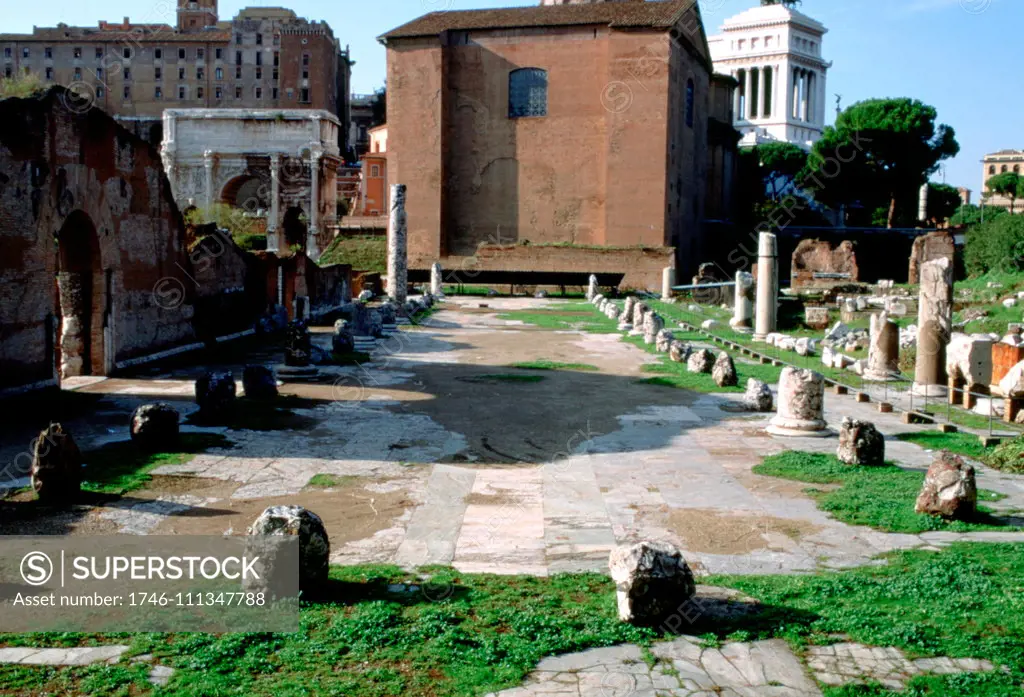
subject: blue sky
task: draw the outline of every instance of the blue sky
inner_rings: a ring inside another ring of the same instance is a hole
[[[1020,32],[1024,22],[1024,1],[1014,0],[805,0],[800,9],[831,28],[823,43],[823,54],[834,63],[828,77],[829,94],[842,94],[844,104],[871,97],[909,96],[937,106],[940,120],[955,127],[962,153],[944,166],[945,182],[974,189],[976,199],[981,185],[981,156],[1003,148],[1024,148],[1024,82],[1021,78]],[[532,4],[538,0],[280,0],[220,0],[220,15],[225,19],[245,5],[286,5],[307,18],[327,20],[343,44],[349,44],[355,61],[352,86],[356,92],[370,92],[384,83],[385,50],[374,38],[393,27],[430,11]],[[175,0],[48,0],[39,4],[4,0],[0,32],[30,32],[33,25],[53,26],[59,22],[93,26],[100,18],[115,22],[128,15],[135,21],[171,21],[164,14]],[[700,0],[709,34],[715,33],[724,19],[756,4],[757,0]]]

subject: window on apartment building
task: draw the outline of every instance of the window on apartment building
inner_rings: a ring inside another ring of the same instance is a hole
[[[131,79],[131,73],[130,68],[125,68],[123,71],[123,79],[127,81]]]
[[[235,64],[240,66],[243,62],[243,55],[241,51],[236,51],[235,56]]]
[[[205,48],[196,48],[196,56],[197,60],[205,60]]]
[[[75,68],[73,72],[73,80],[76,81],[81,81],[82,79],[82,72],[81,68]]]
[[[243,89],[241,86],[236,86],[235,89],[235,99],[242,99]]]
[[[280,44],[280,35],[276,34],[273,37],[273,45],[275,46],[279,46]]]
[[[508,112],[509,118],[532,117],[547,116],[547,92],[548,84],[547,71],[537,68],[523,68],[509,72],[509,101]]]
[[[277,67],[278,66],[280,65],[280,52],[278,51],[274,51],[273,56],[273,66]]]
[[[370,169],[370,176],[374,178],[380,177],[379,172],[379,166],[377,165],[372,165]]]
[[[8,67],[5,67],[5,78],[7,79],[11,79],[12,77],[12,69],[10,66],[6,66]]]
[[[130,47],[123,47],[122,54],[124,59],[130,59],[132,56],[132,52]]]
[[[242,43],[242,34],[240,33],[236,33],[235,36],[235,44],[237,45],[241,45]]]
[[[222,60],[223,52],[224,51],[220,48],[216,48],[215,51],[215,59],[218,60]]]
[[[273,68],[272,71],[272,80],[277,81],[279,80],[279,69],[277,68]]]
[[[158,67],[157,66],[154,70],[154,79],[157,80],[162,80],[162,68]]]
[[[103,58],[103,48],[100,47],[95,49],[94,54],[96,60],[102,60]],[[80,53],[79,55],[75,57],[81,57]]]
[[[202,87],[197,87],[197,89],[196,93],[197,99],[203,99],[204,97],[204,88]]]
[[[304,80],[308,80],[309,78],[309,71],[306,67],[302,71],[302,79]]]
[[[310,62],[310,54],[305,52],[302,56],[302,65],[305,66],[309,66]]]
[[[303,103],[310,103],[310,92],[309,88],[302,88],[300,91],[300,96],[299,101]]]
[[[263,44],[263,37],[261,33],[256,33],[255,38],[255,42],[258,46]]]
[[[197,67],[196,70],[196,77],[199,81],[205,79],[205,71],[203,67]]]
[[[186,49],[184,48],[179,48],[178,51],[178,60],[185,60],[186,58]]]
[[[162,54],[163,56],[162,48],[155,48],[154,51],[154,59],[157,60],[162,60]]]
[[[95,74],[98,80],[103,78],[103,68],[98,66],[95,70]]]
[[[263,76],[261,68],[256,68],[255,73],[255,79],[260,80],[261,80]]]
[[[223,78],[223,69],[219,67],[215,69],[215,79],[220,80],[224,79]]]
[[[123,95],[125,100],[130,100],[131,98],[131,88],[129,85],[125,85],[123,89]]]
[[[262,88],[260,87],[255,87],[254,90],[254,96],[256,100],[262,99]]]
[[[96,89],[95,93],[97,98],[103,98],[104,96],[105,90],[104,92],[104,87],[100,85],[99,85],[94,89]]]
[[[51,81],[53,80],[53,70],[50,66],[45,69],[45,76],[46,80]]]
[[[53,57],[53,52],[51,47],[45,47],[44,50],[44,57],[47,59],[52,59]]]
[[[22,57],[26,59],[30,58],[30,49],[27,47],[23,47],[22,52]]]
[[[695,84],[692,78],[687,81],[685,97],[685,121],[687,126],[692,128],[694,124],[695,96]]]
[[[154,99],[158,100],[162,99],[163,96],[162,91],[162,87],[158,86],[157,85],[154,89]]]
[[[995,165],[990,165],[988,171],[989,174],[992,175],[996,174],[996,169]]]
[[[274,100],[278,100],[279,98],[279,90],[277,87],[273,87],[272,90],[272,99]]]
[[[8,59],[12,57],[12,49],[9,47],[5,47],[4,50],[4,57]]]
[[[256,65],[262,65],[262,52],[256,52],[255,59],[256,57]]]
[[[220,101],[223,97],[223,91],[221,87],[216,87],[215,90],[215,99]]]
[[[180,80],[184,80],[185,78],[185,68],[179,68],[178,71],[178,79]]]
[[[184,86],[179,86],[178,89],[178,100],[182,100],[186,99],[186,87]]]
[[[242,67],[240,66],[236,66],[235,71],[235,79],[238,80],[242,79]]]

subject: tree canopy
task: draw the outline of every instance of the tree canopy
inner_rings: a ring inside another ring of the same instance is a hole
[[[815,144],[806,169],[801,175],[805,185],[814,190],[817,201],[833,207],[843,205],[858,206],[870,213],[883,208],[886,227],[893,227],[899,212],[901,222],[915,223],[919,189],[937,169],[942,160],[955,156],[960,150],[953,127],[937,123],[936,109],[917,100],[901,98],[868,100],[853,104],[838,115],[835,125],[826,128],[822,138]]]
[[[959,191],[951,185],[929,182],[927,209],[928,220],[922,222],[930,222],[939,223],[949,219],[961,208],[962,202]]]
[[[758,162],[758,169],[765,187],[765,192],[771,200],[777,201],[790,190],[796,178],[808,164],[808,152],[794,144],[783,142],[773,142],[758,145],[753,149]]]
[[[960,206],[956,212],[950,219],[950,225],[955,226],[972,226],[980,223],[993,221],[997,217],[1001,215],[1007,214],[1007,210],[1003,208],[995,206],[987,206],[983,209],[977,205],[971,204]]]

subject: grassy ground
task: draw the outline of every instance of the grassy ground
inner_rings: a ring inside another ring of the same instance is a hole
[[[130,441],[115,442],[83,453],[83,460],[86,464],[82,488],[87,491],[110,494],[122,494],[144,487],[151,479],[149,472],[160,466],[186,464],[198,454],[215,447],[229,447],[231,442],[219,434],[185,433],[180,436],[179,447],[173,452],[148,454],[141,451]]]
[[[972,458],[997,469],[1018,474],[1024,474],[1024,438],[1018,438],[1006,441],[995,447],[984,447],[978,437],[971,434],[959,433],[945,434],[933,431],[924,431],[900,434],[898,438],[932,449],[945,449]]]
[[[328,488],[347,485],[357,478],[352,476],[345,476],[321,473],[315,475],[308,481],[306,486],[316,488]]]
[[[387,248],[386,235],[370,235],[368,236],[356,236],[338,237],[334,239],[322,255],[318,263],[322,266],[334,264],[350,264],[354,270],[366,272],[385,273]]]
[[[626,336],[624,340],[659,356],[658,363],[643,366],[642,371],[656,374],[657,376],[642,380],[647,384],[691,390],[704,393],[721,392],[745,392],[747,379],[754,378],[765,381],[770,384],[778,381],[781,368],[773,366],[742,362],[734,357],[734,363],[738,377],[738,385],[734,387],[718,387],[710,374],[697,374],[689,372],[686,364],[673,362],[667,355],[656,351],[655,347],[644,343],[643,338]],[[703,335],[677,330],[673,332],[678,340],[686,342],[707,340]],[[712,351],[717,355],[721,351]]]
[[[1024,585],[1024,554],[1019,544],[956,544],[941,552],[909,551],[888,555],[888,565],[815,575],[711,577],[705,582],[736,588],[762,601],[767,611],[752,622],[736,621],[733,628],[721,627],[720,632],[734,631],[732,637],[744,639],[783,636],[795,644],[826,644],[847,640],[878,646],[896,646],[914,657],[950,656],[960,658],[984,658],[1007,668],[1007,672],[913,678],[906,692],[892,692],[878,686],[825,690],[826,697],[876,697],[901,695],[907,697],[1009,697],[1019,695],[1024,674],[1024,621],[1020,590]]]
[[[598,574],[563,574],[545,578],[461,574],[451,569],[434,569],[426,583],[392,566],[333,567],[331,600],[303,603],[299,633],[128,635],[49,634],[0,635],[0,641],[10,645],[67,646],[129,642],[133,654],[152,653],[159,663],[179,669],[159,695],[170,697],[345,695],[349,697],[469,697],[516,685],[545,656],[629,642],[644,645],[666,635],[617,622],[613,582]],[[907,551],[887,555],[887,565],[818,574],[708,577],[702,582],[735,588],[761,601],[753,613],[699,617],[682,631],[703,636],[711,643],[782,637],[799,651],[803,646],[848,641],[900,648],[912,657],[983,658],[1007,669],[1003,672],[915,678],[903,694],[869,686],[826,690],[826,696],[983,697],[1019,696],[1024,673],[1024,625],[1020,589],[1024,587],[1024,555],[1019,544],[955,544],[941,552]],[[124,664],[74,669],[0,665],[0,685],[16,694],[86,694],[98,697],[154,694],[145,680],[145,669]],[[393,591],[389,584],[418,584]]]
[[[853,467],[843,464],[833,455],[788,451],[767,458],[753,469],[756,474],[815,484],[831,485],[828,490],[809,488],[809,492],[822,510],[828,511],[838,520],[851,525],[866,525],[881,531],[913,534],[937,530],[960,532],[987,530],[1013,530],[1005,522],[990,515],[988,509],[980,505],[978,517],[972,522],[948,522],[940,518],[914,513],[914,504],[924,479],[923,473],[901,469],[894,465],[874,467]],[[982,489],[978,494],[980,501],[999,500],[1000,495]]]
[[[617,322],[597,313],[593,305],[585,302],[568,302],[560,304],[557,309],[519,310],[504,313],[497,315],[501,319],[519,321],[543,328],[559,331],[579,330],[594,333],[617,333]]]
[[[599,371],[598,367],[590,364],[580,363],[566,363],[554,361],[546,359],[542,359],[534,361],[515,363],[511,367],[519,369],[530,370],[553,370],[576,371]]]

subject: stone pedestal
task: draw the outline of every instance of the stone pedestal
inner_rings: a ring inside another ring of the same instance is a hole
[[[736,329],[748,329],[752,327],[754,312],[754,279],[751,273],[743,271],[738,271],[735,277],[736,284],[734,290],[734,314],[729,324]]]
[[[651,311],[648,305],[642,302],[637,302],[634,306],[633,310],[632,321],[633,328],[630,332],[630,335],[638,336],[643,334],[645,315]]]
[[[786,436],[825,437],[831,435],[823,416],[824,388],[824,379],[822,375],[810,370],[787,367],[781,371],[778,394],[778,414],[773,418],[767,431],[774,435]]]
[[[777,238],[773,233],[761,232],[759,238],[756,316],[754,339],[763,342],[768,335],[776,330],[778,291]]]
[[[946,347],[951,337],[953,294],[952,263],[946,258],[939,258],[921,265],[921,279],[919,305],[917,353],[915,368],[914,395],[940,396],[944,394],[946,381],[945,366]]]
[[[661,299],[666,302],[671,300],[673,292],[672,288],[676,283],[675,269],[671,267],[667,267],[663,269],[662,282],[662,294]]]
[[[435,262],[431,267],[431,294],[437,296],[443,296],[443,289],[442,268],[439,262]]]
[[[588,289],[587,288],[586,299],[591,302],[599,293],[598,282],[596,275],[591,274],[589,278]]]
[[[408,259],[407,254],[407,220],[405,208],[406,188],[405,184],[396,184],[391,186],[390,201],[390,214],[388,228],[387,293],[398,305],[404,305],[407,298],[408,277],[407,272]]]
[[[872,381],[887,381],[894,380],[899,373],[898,361],[899,357],[899,330],[898,325],[888,319],[888,313],[884,312],[873,314],[870,319],[870,342],[867,363],[864,374],[864,379]]]

